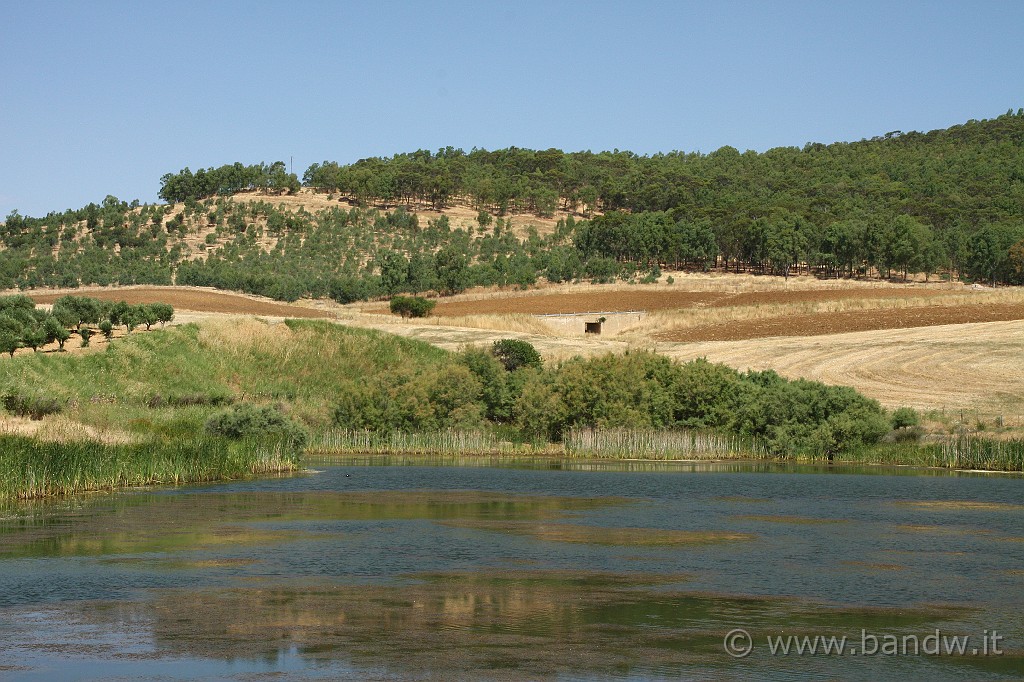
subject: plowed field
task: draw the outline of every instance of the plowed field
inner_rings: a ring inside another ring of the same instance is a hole
[[[660,341],[692,342],[703,341],[727,341],[786,336],[815,336],[877,330],[911,328],[956,324],[1024,320],[1024,304],[979,304],[957,306],[939,305],[890,309],[845,311],[787,315],[775,318],[733,321],[655,334],[655,338]]]
[[[61,293],[28,293],[37,304],[50,304],[66,293],[97,298],[110,301],[125,301],[131,304],[140,304],[160,302],[171,304],[177,310],[185,311],[278,317],[311,318],[333,317],[330,313],[305,307],[267,301],[251,298],[244,295],[205,290],[155,286],[118,289],[84,289]]]
[[[703,307],[725,307],[873,299],[924,298],[948,296],[952,293],[964,293],[960,290],[894,287],[896,288],[818,289],[780,291],[757,291],[737,293],[651,290],[627,290],[518,296],[459,301],[439,301],[433,313],[440,316],[461,316],[485,314],[555,314],[566,313],[670,310]]]

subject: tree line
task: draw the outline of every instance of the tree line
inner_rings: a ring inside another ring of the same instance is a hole
[[[62,296],[56,300],[49,311],[37,307],[31,298],[22,295],[0,296],[0,353],[7,353],[12,357],[19,348],[31,348],[35,351],[48,344],[56,342],[61,352],[72,335],[72,329],[81,339],[82,346],[87,346],[94,331],[93,326],[108,339],[112,337],[115,328],[123,325],[128,333],[140,326],[145,326],[148,332],[154,324],[172,321],[174,314],[173,306],[163,303],[131,305],[125,302],[110,302],[90,297]]]
[[[295,173],[289,173],[283,161],[277,161],[267,165],[263,163],[251,165],[244,165],[238,162],[214,168],[200,169],[194,173],[187,167],[177,173],[167,173],[160,179],[161,185],[158,196],[167,202],[175,203],[221,195],[229,195],[246,190],[265,190],[286,193],[297,191],[301,186]]]

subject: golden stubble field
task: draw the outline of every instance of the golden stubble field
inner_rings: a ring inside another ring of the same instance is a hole
[[[313,317],[400,334],[453,350],[509,337],[528,339],[549,360],[639,349],[653,350],[681,360],[703,357],[742,369],[773,369],[785,376],[853,386],[888,406],[907,406],[956,414],[962,410],[988,419],[999,417],[1014,425],[1024,421],[1024,290],[1009,288],[995,290],[943,283],[892,284],[877,282],[821,281],[806,277],[783,279],[740,275],[695,275],[674,272],[674,285],[558,285],[527,291],[475,291],[439,301],[435,316],[422,320],[403,320],[387,313],[385,304],[372,302],[343,306],[327,301],[306,301],[291,305],[239,294],[178,287],[132,287],[72,292],[131,302],[167,301],[176,307],[178,323],[240,315],[263,317],[273,323],[285,317]],[[598,336],[582,334],[583,313],[627,311],[638,311]],[[60,292],[27,292],[41,302],[51,302]],[[544,317],[565,312],[566,317]]]

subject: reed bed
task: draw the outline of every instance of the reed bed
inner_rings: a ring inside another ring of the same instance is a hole
[[[720,459],[724,458],[769,459],[773,458],[761,444],[750,438],[696,431],[678,430],[628,429],[571,429],[564,435],[564,449],[567,456],[576,457],[671,460],[676,459]]]
[[[517,450],[515,444],[502,440],[488,432],[452,430],[421,433],[388,432],[380,433],[363,430],[330,430],[313,435],[305,450],[307,455],[356,454],[406,454],[445,455],[464,454],[485,455],[511,453]]]
[[[312,437],[304,452],[310,456],[329,457],[333,455],[397,456],[492,457],[509,456],[512,460],[533,457],[565,457],[575,459],[607,459],[660,461],[683,460],[751,460],[819,463],[893,465],[1015,472],[1024,472],[1024,440],[999,441],[966,436],[939,443],[917,444],[884,444],[846,453],[804,452],[784,454],[773,453],[754,438],[698,431],[678,430],[577,428],[567,431],[561,444],[514,444],[487,432],[450,430],[426,433],[351,431],[335,430],[318,433]]]
[[[46,442],[22,436],[0,435],[0,500],[27,499],[127,487],[227,480],[298,469],[298,453],[284,441],[250,442],[232,442],[222,439],[200,438],[190,440],[154,441],[142,443],[114,444],[88,440],[69,442]]]
[[[844,457],[843,461],[863,463],[932,467],[966,470],[978,470],[1012,472],[1024,472],[1024,440],[996,440],[967,435],[935,443],[877,446],[864,453],[856,453]]]

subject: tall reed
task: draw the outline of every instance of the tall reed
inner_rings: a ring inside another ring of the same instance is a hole
[[[867,463],[948,468],[953,469],[1024,472],[1024,440],[996,440],[964,435],[934,443],[881,445],[873,447],[864,452],[854,453],[843,457],[844,461]]]
[[[752,439],[734,435],[724,435],[700,431],[637,429],[587,429],[573,428],[564,435],[565,454],[572,457],[593,457],[639,459],[711,459],[740,457],[755,459],[771,458],[763,445]]]
[[[435,432],[415,433],[393,432],[378,433],[366,430],[330,430],[313,435],[304,452],[311,455],[322,455],[343,453],[366,454],[498,454],[514,452],[517,448],[513,443],[500,440],[493,434],[482,431],[466,431],[450,429]]]
[[[202,438],[123,444],[111,444],[94,441],[46,442],[20,436],[0,435],[0,499],[23,499],[134,486],[228,480],[260,474],[295,470],[298,466],[298,454],[283,441],[249,442],[233,442],[222,439]]]

